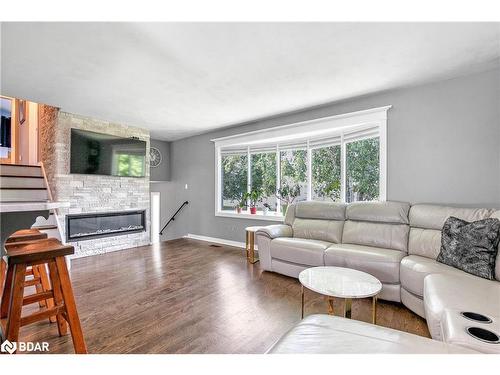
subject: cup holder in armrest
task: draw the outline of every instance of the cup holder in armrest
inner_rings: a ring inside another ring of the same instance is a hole
[[[483,323],[492,323],[492,320],[488,317],[484,315],[478,313],[470,312],[461,312],[460,315],[467,319]]]
[[[494,344],[499,344],[500,342],[500,337],[495,333],[489,330],[483,328],[477,327],[467,327],[466,330],[468,334],[477,339],[484,342]]]

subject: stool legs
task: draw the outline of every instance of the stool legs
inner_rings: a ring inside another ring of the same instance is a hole
[[[63,298],[61,288],[61,283],[55,262],[56,261],[50,261],[48,264],[54,298],[54,302],[56,306],[60,306],[63,302]],[[62,311],[56,315],[56,319],[57,323],[59,336],[63,336],[63,335],[67,334],[67,326],[66,321],[63,316]]]
[[[11,297],[12,289],[12,284],[14,273],[14,267],[8,267],[7,270],[4,283],[4,290],[3,288],[2,298],[0,306],[0,319],[4,319],[8,317],[9,307]]]
[[[4,279],[5,281],[6,266],[5,262],[0,258],[0,294],[3,289]],[[0,297],[1,299],[1,295]]]
[[[43,292],[50,291],[51,287],[49,280],[49,278],[45,264],[41,264],[33,267],[34,272],[37,274],[40,279],[39,289]],[[52,298],[45,300],[41,301],[43,306],[45,306],[49,309],[54,307],[54,302]],[[53,323],[57,321],[55,316],[50,316],[49,321]],[[37,292],[39,292],[38,290],[37,288]]]
[[[26,264],[16,264],[8,268],[13,268],[13,276],[12,283],[6,284],[6,288],[10,288],[10,301],[8,311],[8,317],[6,328],[6,339],[12,342],[17,342],[19,337],[19,330],[21,326],[21,315],[23,303],[24,288],[24,284],[26,269]]]
[[[65,307],[67,320],[70,328],[75,351],[78,354],[88,353],[84,339],[80,321],[75,301],[70,279],[67,268],[65,257],[57,257],[55,260],[57,270],[61,284],[60,284]]]

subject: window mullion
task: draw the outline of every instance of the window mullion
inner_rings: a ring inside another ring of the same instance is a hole
[[[281,213],[281,202],[279,198],[278,200],[278,191],[281,187],[281,160],[280,155],[279,144],[277,144],[276,147],[276,211],[278,214]]]
[[[250,146],[247,146],[247,192],[250,193],[251,191],[252,184],[251,175],[251,163]],[[250,199],[247,199],[247,206],[250,207]]]
[[[307,166],[306,187],[307,185],[306,194],[306,200],[310,201],[311,199],[312,201],[312,151],[309,145],[309,140],[307,140],[307,145],[306,160]]]
[[[342,131],[341,136],[341,202],[344,203],[346,202],[346,147],[344,139],[344,134]]]

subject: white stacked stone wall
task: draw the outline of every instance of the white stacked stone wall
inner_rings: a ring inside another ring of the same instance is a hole
[[[48,151],[41,153],[42,160],[46,166],[49,182],[55,200],[71,202],[69,208],[59,210],[59,218],[61,223],[65,224],[65,215],[72,214],[132,210],[146,210],[146,231],[138,233],[73,242],[76,257],[95,255],[128,248],[146,245],[150,244],[150,200],[149,177],[149,161],[147,157],[146,174],[145,178],[134,178],[94,175],[88,175],[70,174],[70,141],[72,128],[85,130],[125,137],[136,137],[147,142],[147,149],[149,149],[149,131],[139,128],[90,118],[59,111],[55,121],[40,124],[41,130],[41,146]],[[63,232],[63,239],[67,236]]]

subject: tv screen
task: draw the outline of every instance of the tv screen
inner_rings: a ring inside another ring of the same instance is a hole
[[[146,142],[133,138],[124,138],[111,135],[98,133],[76,129],[71,129],[71,144],[70,173],[79,174],[85,174],[108,175],[126,177],[144,177],[146,165]]]

